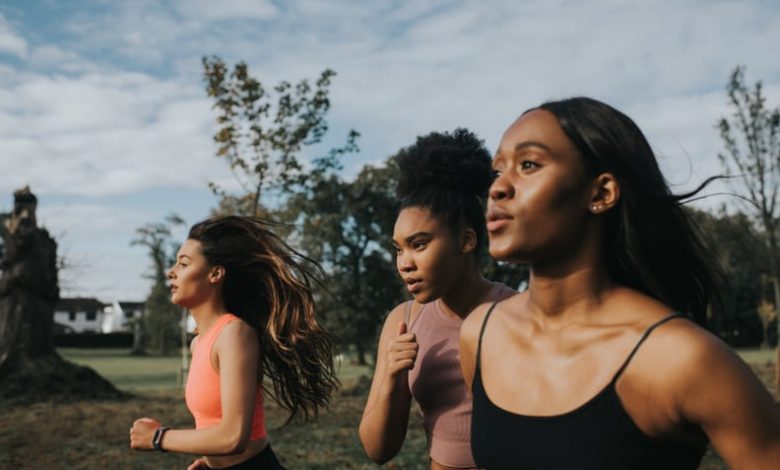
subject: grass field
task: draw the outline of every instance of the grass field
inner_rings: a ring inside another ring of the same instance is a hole
[[[127,400],[65,403],[45,403],[19,407],[5,407],[0,403],[0,468],[58,468],[97,469],[107,467],[119,469],[150,469],[185,468],[193,458],[185,455],[137,452],[128,448],[128,430],[133,420],[142,416],[152,416],[173,427],[193,427],[192,419],[183,403],[183,392],[180,386],[181,357],[132,357],[124,350],[99,350],[61,349],[60,353],[71,361],[91,367],[120,388],[135,395]],[[364,469],[379,468],[366,458],[357,435],[357,427],[366,397],[366,383],[371,372],[369,368],[342,361],[338,372],[343,386],[328,412],[309,422],[295,422],[285,427],[281,427],[287,415],[269,400],[266,411],[273,445],[283,464],[292,469]],[[382,468],[415,470],[428,468],[424,434],[421,428],[419,412],[413,411],[409,431],[401,454]],[[739,351],[754,368],[768,385],[773,368],[771,351]],[[726,468],[718,457],[709,453],[700,469],[714,470]]]

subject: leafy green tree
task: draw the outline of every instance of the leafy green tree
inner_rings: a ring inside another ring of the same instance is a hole
[[[366,354],[374,344],[378,329],[386,313],[403,298],[402,287],[395,271],[391,248],[391,240],[398,204],[392,192],[395,185],[394,171],[386,166],[377,167],[365,166],[353,182],[345,182],[335,175],[320,179],[305,193],[299,195],[289,202],[293,212],[302,214],[303,220],[299,236],[304,250],[312,257],[321,262],[328,275],[326,282],[328,292],[320,292],[318,301],[330,331],[335,332],[343,346],[355,346],[359,363],[366,364]]]
[[[730,117],[720,119],[718,126],[726,152],[718,155],[727,174],[735,177],[732,179],[735,192],[745,204],[751,216],[762,228],[765,233],[768,266],[773,288],[773,303],[775,309],[780,308],[780,268],[778,264],[778,218],[779,214],[778,199],[780,195],[780,108],[770,109],[763,94],[761,81],[756,82],[751,90],[745,82],[743,67],[736,67],[732,73],[727,88],[727,92],[732,113]],[[776,383],[780,386],[780,345],[777,349]]]
[[[771,290],[762,280],[768,277],[768,267],[765,261],[767,253],[764,235],[751,221],[748,215],[742,212],[728,214],[723,207],[717,214],[693,209],[689,212],[702,231],[724,269],[729,287],[724,290],[723,311],[718,315],[709,318],[709,327],[725,341],[734,347],[757,346],[762,340],[762,328],[758,310],[763,298],[771,298]]]
[[[152,263],[152,272],[148,277],[154,282],[146,300],[143,317],[134,324],[135,337],[133,354],[145,354],[147,347],[162,355],[167,354],[178,339],[180,317],[178,308],[170,302],[170,294],[167,284],[166,272],[168,267],[173,264],[179,246],[172,241],[171,229],[175,226],[181,225],[185,222],[176,215],[169,215],[164,222],[150,223],[136,229],[136,237],[130,244],[146,247]]]
[[[328,128],[325,117],[330,107],[329,88],[335,72],[329,69],[324,70],[313,85],[306,79],[294,85],[284,80],[270,90],[249,73],[248,65],[241,61],[230,70],[221,58],[213,56],[202,58],[207,95],[214,99],[218,128],[213,139],[218,145],[217,156],[226,160],[243,190],[243,194],[231,195],[212,182],[208,185],[221,200],[220,212],[272,217],[268,198],[273,195],[287,195],[301,190],[312,178],[316,179],[335,169],[340,169],[340,158],[343,154],[357,151],[356,141],[360,134],[351,129],[344,147],[331,149],[325,156],[314,158],[307,166],[299,157],[304,148],[320,143]]]

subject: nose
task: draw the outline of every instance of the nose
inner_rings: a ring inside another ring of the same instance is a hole
[[[490,187],[489,192],[489,196],[491,200],[497,201],[513,197],[514,193],[514,188],[506,179],[503,175],[498,175]]]
[[[403,252],[397,255],[397,264],[399,272],[410,272],[415,269],[415,265],[412,256],[406,254]]]
[[[173,266],[169,268],[168,268],[165,274],[166,274],[166,278],[170,280],[171,278],[172,280],[174,276],[173,273],[174,268]]]

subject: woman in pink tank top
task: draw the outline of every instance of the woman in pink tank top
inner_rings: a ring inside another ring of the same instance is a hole
[[[189,309],[195,320],[199,334],[191,344],[193,355],[186,388],[186,403],[195,419],[196,429],[168,429],[152,418],[142,418],[135,421],[130,431],[132,448],[140,450],[161,450],[205,455],[191,464],[189,470],[206,469],[283,468],[270,448],[263,411],[264,391],[263,376],[269,377],[271,385],[267,389],[278,404],[290,412],[290,418],[300,413],[309,416],[328,404],[331,393],[337,385],[333,364],[331,340],[320,327],[315,317],[311,290],[312,268],[319,268],[293,250],[269,230],[268,224],[256,218],[231,216],[210,219],[194,225],[177,255],[176,263],[168,272],[172,302]]]
[[[397,159],[400,175],[396,192],[401,200],[401,209],[394,228],[393,241],[397,254],[397,269],[414,300],[397,306],[388,316],[381,333],[373,380],[359,429],[360,438],[369,457],[380,464],[392,459],[400,450],[406,433],[412,398],[416,400],[422,410],[432,469],[476,468],[470,450],[470,422],[471,400],[460,370],[459,351],[459,329],[463,319],[479,304],[509,297],[515,292],[508,287],[488,281],[481,275],[481,255],[486,239],[483,201],[492,180],[489,154],[477,137],[463,128],[450,133],[434,133],[417,139],[416,144],[401,151]]]

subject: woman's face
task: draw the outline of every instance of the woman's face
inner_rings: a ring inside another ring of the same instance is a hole
[[[432,215],[428,209],[409,206],[400,212],[396,221],[392,240],[396,251],[396,263],[398,271],[408,290],[418,302],[423,303],[432,301],[447,293],[452,287],[456,278],[463,268],[464,257],[472,254],[463,252],[451,229]]]
[[[493,166],[498,175],[490,189],[487,213],[490,256],[500,260],[522,263],[533,263],[565,256],[579,245],[584,232],[591,189],[581,157],[563,131],[554,115],[546,110],[533,110],[520,117],[504,133],[497,153],[493,160]]]
[[[189,308],[197,305],[207,297],[208,293],[214,286],[209,280],[209,274],[211,269],[202,253],[200,241],[187,239],[178,251],[176,263],[167,271],[171,292],[171,302],[178,305]]]

